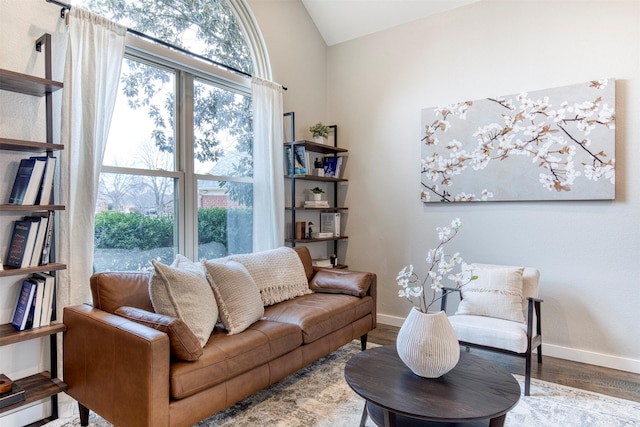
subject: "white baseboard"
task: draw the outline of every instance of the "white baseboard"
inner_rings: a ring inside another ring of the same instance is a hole
[[[569,348],[550,344],[546,344],[543,340],[542,350],[543,356],[546,355],[562,359],[599,366],[614,369],[640,374],[640,360],[633,359],[610,355],[592,352],[584,350]],[[544,341],[544,333],[543,338]]]
[[[543,341],[542,348],[543,355],[583,363],[640,374],[640,360],[598,353],[577,349],[548,344]],[[401,317],[377,314],[377,323],[398,327],[402,326],[405,319]]]
[[[377,322],[381,324],[393,326],[397,327],[401,327],[405,319],[406,318],[379,314],[377,314]]]

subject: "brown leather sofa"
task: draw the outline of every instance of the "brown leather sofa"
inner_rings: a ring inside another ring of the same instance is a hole
[[[216,326],[197,361],[178,360],[170,349],[170,341],[167,333],[115,314],[116,310],[124,306],[149,312],[148,316],[154,316],[148,288],[150,273],[130,272],[114,272],[95,274],[91,279],[93,305],[84,304],[64,308],[63,320],[67,327],[64,337],[64,380],[68,385],[67,393],[79,403],[82,426],[87,425],[90,409],[116,426],[189,426],[274,383],[359,337],[364,350],[368,331],[376,328],[376,274],[345,270],[313,268],[307,247],[296,247],[313,293],[297,297],[266,307],[264,317],[239,334],[230,335],[220,326]]]

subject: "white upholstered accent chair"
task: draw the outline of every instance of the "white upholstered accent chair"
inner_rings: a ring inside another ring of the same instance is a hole
[[[525,384],[524,395],[529,396],[530,386],[532,351],[537,348],[537,361],[542,364],[542,343],[540,313],[542,299],[538,299],[539,273],[538,269],[527,267],[517,267],[488,264],[473,264],[478,279],[471,282],[458,290],[444,287],[441,309],[446,312],[447,294],[457,290],[460,294],[460,303],[455,314],[448,316],[461,345],[504,353],[525,358]]]

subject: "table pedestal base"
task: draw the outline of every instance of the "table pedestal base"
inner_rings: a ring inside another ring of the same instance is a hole
[[[469,427],[501,427],[504,425],[505,415],[491,420],[468,422],[438,422],[422,420],[392,413],[386,414],[387,418],[385,421],[385,411],[378,406],[370,402],[367,402],[364,411],[362,419],[361,426],[364,426],[367,414],[372,421],[379,427]]]

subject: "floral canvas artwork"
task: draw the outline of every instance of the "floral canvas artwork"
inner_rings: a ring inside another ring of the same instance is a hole
[[[468,101],[422,110],[421,197],[422,202],[442,202],[552,200],[603,200],[615,198],[615,80],[609,79],[526,93]]]

